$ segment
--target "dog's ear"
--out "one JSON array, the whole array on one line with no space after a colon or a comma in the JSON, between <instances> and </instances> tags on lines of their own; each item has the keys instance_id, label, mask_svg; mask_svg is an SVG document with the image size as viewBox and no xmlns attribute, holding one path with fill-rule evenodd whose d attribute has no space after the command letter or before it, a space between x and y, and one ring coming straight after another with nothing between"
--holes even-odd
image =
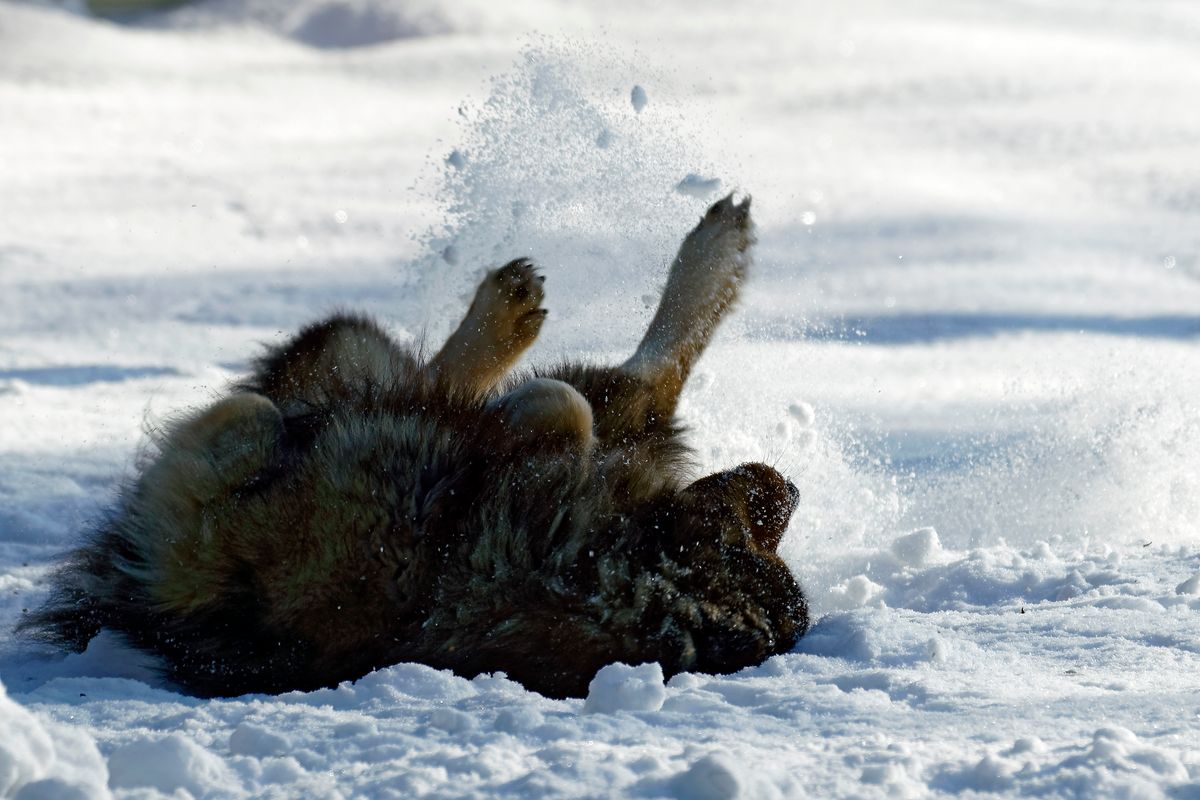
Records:
<instances>
[{"instance_id":1,"label":"dog's ear","mask_svg":"<svg viewBox=\"0 0 1200 800\"><path fill-rule=\"evenodd\" d=\"M777 549L799 500L799 490L771 466L759 463L749 463L698 480L682 491L678 499L686 511L687 523L677 526L676 533L681 545L691 536L715 535L723 545L734 546L747 539L757 549L772 553Z\"/></svg>"}]
</instances>

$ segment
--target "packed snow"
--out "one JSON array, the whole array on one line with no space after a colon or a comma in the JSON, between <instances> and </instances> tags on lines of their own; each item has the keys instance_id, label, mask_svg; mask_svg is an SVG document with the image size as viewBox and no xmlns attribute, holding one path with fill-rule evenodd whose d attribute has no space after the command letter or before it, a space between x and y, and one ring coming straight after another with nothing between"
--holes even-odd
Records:
<instances>
[{"instance_id":1,"label":"packed snow","mask_svg":"<svg viewBox=\"0 0 1200 800\"><path fill-rule=\"evenodd\" d=\"M1200 794L1200 225L1200 6L1169 0L945 0L758 3L368 0L210 0L119 22L92 18L72 4L0 2L0 796L21 798L560 797L722 798L1002 796L1184 798ZM598 672L585 699L550 701L497 674L468 678L401 663L336 689L199 701L163 682L151 660L107 633L68 657L13 635L13 626L45 597L48 570L129 477L147 427L215 396L267 342L336 307L371 311L403 339L435 341L452 327L482 269L521 254L534 257L547 274L549 321L527 361L627 356L651 316L674 246L712 200L731 189L754 194L759 256L742 304L700 364L681 405L704 471L764 460L789 475L803 496L781 550L810 596L815 626L793 651L731 676L664 675L658 665L613 664Z\"/></svg>"}]
</instances>

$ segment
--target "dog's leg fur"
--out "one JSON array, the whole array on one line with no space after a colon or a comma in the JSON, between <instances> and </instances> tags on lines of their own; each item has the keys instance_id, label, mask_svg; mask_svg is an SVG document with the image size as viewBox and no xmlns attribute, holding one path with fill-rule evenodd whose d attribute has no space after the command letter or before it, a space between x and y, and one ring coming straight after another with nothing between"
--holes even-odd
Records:
<instances>
[{"instance_id":1,"label":"dog's leg fur","mask_svg":"<svg viewBox=\"0 0 1200 800\"><path fill-rule=\"evenodd\" d=\"M537 274L529 259L517 259L487 275L479 287L464 319L430 363L429 368L437 377L475 397L486 397L538 335L548 311L539 307L544 295L543 289L544 277Z\"/></svg>"},{"instance_id":2,"label":"dog's leg fur","mask_svg":"<svg viewBox=\"0 0 1200 800\"><path fill-rule=\"evenodd\" d=\"M657 312L634 355L617 368L555 374L519 387L492 402L509 430L518 436L566 443L586 449L595 435L607 439L642 433L669 422L693 365L708 344L718 324L735 301L750 261L749 250L754 241L749 198L736 205L730 195L713 205L684 240L673 263ZM237 388L260 393L274 402L288 417L343 397L345 387L369 379L401 374L412 361L376 324L361 318L338 316L310 328L260 360L253 376ZM485 399L537 336L548 312L539 307L544 296L543 279L528 259L518 259L489 273L482 281L462 322L427 366L428 374L473 398Z\"/></svg>"},{"instance_id":3,"label":"dog's leg fur","mask_svg":"<svg viewBox=\"0 0 1200 800\"><path fill-rule=\"evenodd\" d=\"M755 242L754 229L749 215L750 197L735 205L731 194L713 205L684 240L674 261L656 314L635 353L620 367L621 371L642 378L651 388L655 409L660 415L669 416L674 412L679 396L694 364L708 344L719 323L736 300L750 262L750 247Z\"/></svg>"}]
</instances>

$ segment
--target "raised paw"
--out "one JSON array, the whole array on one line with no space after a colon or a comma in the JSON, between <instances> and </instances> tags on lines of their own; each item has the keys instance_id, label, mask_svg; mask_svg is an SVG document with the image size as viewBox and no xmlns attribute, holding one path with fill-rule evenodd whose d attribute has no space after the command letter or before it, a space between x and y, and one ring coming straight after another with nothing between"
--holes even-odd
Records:
<instances>
[{"instance_id":1,"label":"raised paw","mask_svg":"<svg viewBox=\"0 0 1200 800\"><path fill-rule=\"evenodd\" d=\"M731 194L713 204L706 213L702 224L719 224L733 232L737 248L742 251L755 242L754 226L750 216L751 196L747 195L740 203L735 203Z\"/></svg>"},{"instance_id":2,"label":"raised paw","mask_svg":"<svg viewBox=\"0 0 1200 800\"><path fill-rule=\"evenodd\" d=\"M478 326L492 329L491 334L498 340L512 339L522 351L536 337L548 312L540 306L544 296L545 277L538 273L532 261L526 258L519 258L489 273L478 289L467 319L474 316ZM519 343L528 340L523 346Z\"/></svg>"},{"instance_id":3,"label":"raised paw","mask_svg":"<svg viewBox=\"0 0 1200 800\"><path fill-rule=\"evenodd\" d=\"M487 274L479 286L465 318L430 365L439 376L475 395L486 395L525 350L534 342L548 313L540 304L544 297L544 277L538 273L531 259L519 258Z\"/></svg>"},{"instance_id":4,"label":"raised paw","mask_svg":"<svg viewBox=\"0 0 1200 800\"><path fill-rule=\"evenodd\" d=\"M744 278L748 262L743 256L756 241L754 225L750 216L751 197L747 195L741 203L735 203L732 192L711 206L694 229L688 234L681 246L676 269L682 268L706 272L727 272L737 284Z\"/></svg>"}]
</instances>

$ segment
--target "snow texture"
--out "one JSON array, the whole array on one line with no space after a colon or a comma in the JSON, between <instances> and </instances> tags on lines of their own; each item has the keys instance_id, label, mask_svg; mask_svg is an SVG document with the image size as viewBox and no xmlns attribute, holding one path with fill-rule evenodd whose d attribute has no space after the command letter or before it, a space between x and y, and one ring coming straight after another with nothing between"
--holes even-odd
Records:
<instances>
[{"instance_id":1,"label":"snow texture","mask_svg":"<svg viewBox=\"0 0 1200 800\"><path fill-rule=\"evenodd\" d=\"M115 22L54 3L0 1L0 687L0 796L21 798L560 797L734 798L987 796L1187 798L1200 795L1200 416L1200 47L1200 10L1185 2L949 0L734 4L467 0L208 0ZM468 678L400 663L338 687L308 693L202 700L182 695L112 633L67 658L11 634L24 612L44 600L52 563L101 514L131 470L146 429L215 396L267 342L336 307L376 313L402 340L437 342L460 317L482 269L528 254L545 269L550 316L528 362L625 359L650 321L674 248L719 191L753 193L760 245L744 298L696 369L680 403L702 473L752 460L770 462L796 482L802 500L780 549L810 596L815 626L794 650L732 676L680 674L665 683L656 664L603 668L586 700L550 701L497 674Z\"/></svg>"}]
</instances>

